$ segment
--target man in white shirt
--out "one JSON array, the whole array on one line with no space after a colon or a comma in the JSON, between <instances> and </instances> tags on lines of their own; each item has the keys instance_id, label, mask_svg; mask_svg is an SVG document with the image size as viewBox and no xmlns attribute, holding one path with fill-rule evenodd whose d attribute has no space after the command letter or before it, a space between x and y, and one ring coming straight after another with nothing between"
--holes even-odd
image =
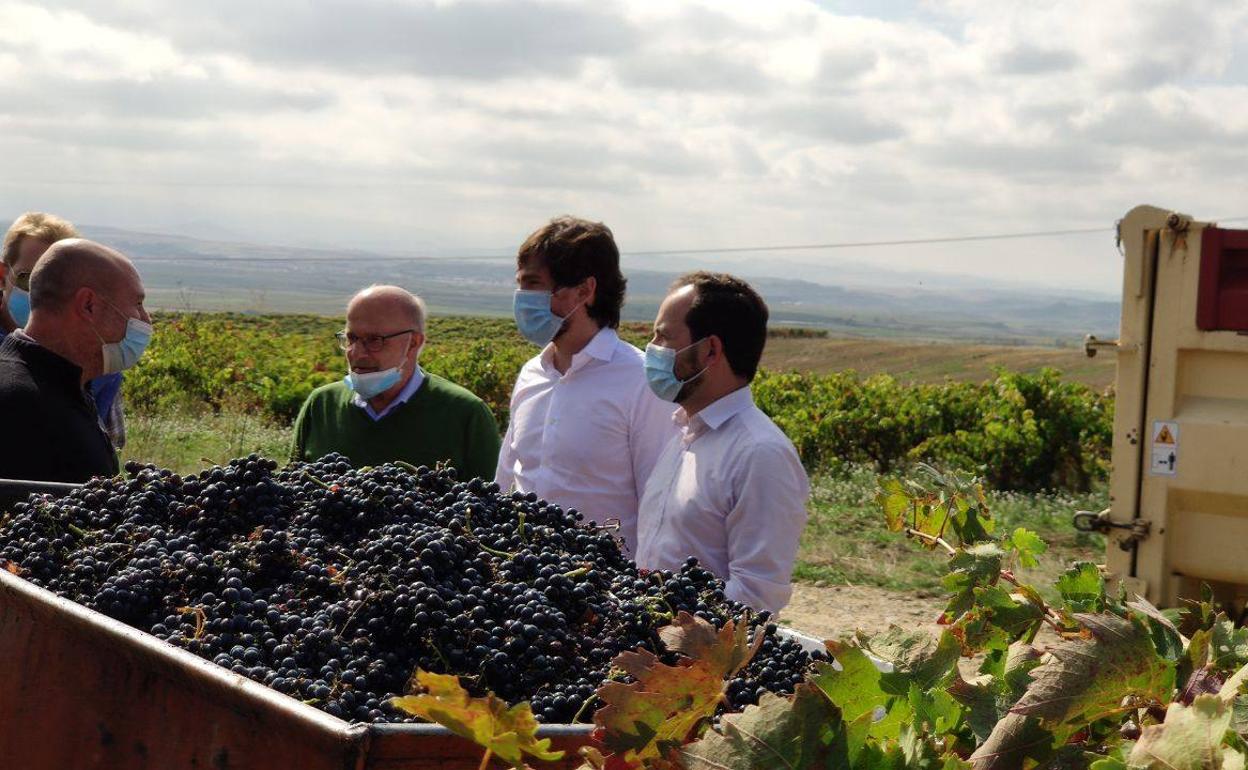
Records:
<instances>
[{"instance_id":1,"label":"man in white shirt","mask_svg":"<svg viewBox=\"0 0 1248 770\"><path fill-rule=\"evenodd\" d=\"M620 536L629 552L635 547L638 504L645 482L663 448L676 431L670 420L670 406L654 396L646 384L642 353L616 335L627 282L619 270L619 253L610 230L603 224L561 216L527 237L517 256L515 316L520 333L543 350L525 365L518 376L510 403L510 419L499 456L496 480L502 488L536 493L541 499L582 512L588 520L603 523L618 519Z\"/></svg>"},{"instance_id":2,"label":"man in white shirt","mask_svg":"<svg viewBox=\"0 0 1248 770\"><path fill-rule=\"evenodd\" d=\"M690 555L726 582L725 595L756 609L776 612L790 601L792 568L806 516L809 482L792 443L753 402L749 384L757 370L766 339L768 307L746 282L725 274L699 272L679 277L660 307L646 356L648 382L656 394L679 405L673 417L681 433L669 442L648 481L641 502L636 560L640 568L678 570Z\"/></svg>"}]
</instances>

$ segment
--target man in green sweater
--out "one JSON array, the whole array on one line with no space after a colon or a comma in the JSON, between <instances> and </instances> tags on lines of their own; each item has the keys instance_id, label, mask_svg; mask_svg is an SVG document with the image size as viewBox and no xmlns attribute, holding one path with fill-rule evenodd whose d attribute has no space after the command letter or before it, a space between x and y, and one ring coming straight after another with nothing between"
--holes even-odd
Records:
<instances>
[{"instance_id":1,"label":"man in green sweater","mask_svg":"<svg viewBox=\"0 0 1248 770\"><path fill-rule=\"evenodd\" d=\"M500 433L491 411L475 394L437 375L423 372L417 362L425 341L425 308L420 298L397 286L374 286L357 293L347 306L346 329L337 335L350 370L344 380L315 389L303 405L294 425L293 460L314 460L333 451L345 455L357 468L396 460L432 467L442 460L458 470L460 479L493 478L500 446Z\"/></svg>"}]
</instances>

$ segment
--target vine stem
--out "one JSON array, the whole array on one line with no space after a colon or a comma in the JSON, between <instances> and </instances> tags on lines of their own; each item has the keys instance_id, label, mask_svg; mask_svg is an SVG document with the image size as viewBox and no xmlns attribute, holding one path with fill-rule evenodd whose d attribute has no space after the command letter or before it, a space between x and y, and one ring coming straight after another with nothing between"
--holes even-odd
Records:
<instances>
[{"instance_id":1,"label":"vine stem","mask_svg":"<svg viewBox=\"0 0 1248 770\"><path fill-rule=\"evenodd\" d=\"M907 536L917 538L932 545L939 546L946 550L949 555L956 555L957 551L954 547L941 537L930 535L913 528L906 528L905 533Z\"/></svg>"},{"instance_id":2,"label":"vine stem","mask_svg":"<svg viewBox=\"0 0 1248 770\"><path fill-rule=\"evenodd\" d=\"M303 473L304 477L312 481L322 487L328 490L331 489L331 485L327 483L322 480L317 478L312 474L305 470Z\"/></svg>"},{"instance_id":3,"label":"vine stem","mask_svg":"<svg viewBox=\"0 0 1248 770\"><path fill-rule=\"evenodd\" d=\"M486 770L490 761L492 757L493 753L491 748L487 747L485 750L482 760L479 766L478 770Z\"/></svg>"},{"instance_id":4,"label":"vine stem","mask_svg":"<svg viewBox=\"0 0 1248 770\"><path fill-rule=\"evenodd\" d=\"M514 559L518 554L504 551L492 548L484 543L476 536L472 526L471 515L471 508L465 514L465 526L470 536L482 550L501 558Z\"/></svg>"},{"instance_id":5,"label":"vine stem","mask_svg":"<svg viewBox=\"0 0 1248 770\"><path fill-rule=\"evenodd\" d=\"M588 697L582 704L570 722L576 724L583 715L592 702L598 698L596 691Z\"/></svg>"}]
</instances>

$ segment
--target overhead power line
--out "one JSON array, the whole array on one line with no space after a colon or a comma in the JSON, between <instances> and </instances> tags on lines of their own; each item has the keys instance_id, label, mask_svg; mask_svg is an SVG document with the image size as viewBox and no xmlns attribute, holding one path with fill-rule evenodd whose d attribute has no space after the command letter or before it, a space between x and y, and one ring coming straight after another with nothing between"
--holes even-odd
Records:
<instances>
[{"instance_id":1,"label":"overhead power line","mask_svg":"<svg viewBox=\"0 0 1248 770\"><path fill-rule=\"evenodd\" d=\"M1112 234L1114 229L1103 227L1091 228L954 236L927 238L841 242L783 245L709 248L671 249L636 251L629 251L628 254L638 256L713 253L752 252L809 250L840 249L965 242L1046 237L1099 233Z\"/></svg>"},{"instance_id":2,"label":"overhead power line","mask_svg":"<svg viewBox=\"0 0 1248 770\"><path fill-rule=\"evenodd\" d=\"M949 236L926 238L899 238L887 241L837 241L826 243L793 243L777 246L737 246L685 248L658 248L641 251L624 251L624 256L645 257L734 253L753 253L783 251L818 251L839 248L872 248L886 246L920 246L932 243L965 243L979 241L1001 241L1094 234L1114 235L1114 227L1076 227L1069 230L1037 230L1021 232L999 232L982 235ZM508 261L515 259L513 255L471 255L440 257L421 255L397 256L367 256L357 252L347 252L340 256L329 255L322 257L221 257L221 261L245 260L249 262L310 262L320 260L332 261L341 258L359 258L371 262L399 262L415 260ZM201 261L204 257L186 256L158 257L165 262ZM1210 222L1236 222L1248 220L1247 216L1212 217ZM318 247L316 251L333 251Z\"/></svg>"}]
</instances>

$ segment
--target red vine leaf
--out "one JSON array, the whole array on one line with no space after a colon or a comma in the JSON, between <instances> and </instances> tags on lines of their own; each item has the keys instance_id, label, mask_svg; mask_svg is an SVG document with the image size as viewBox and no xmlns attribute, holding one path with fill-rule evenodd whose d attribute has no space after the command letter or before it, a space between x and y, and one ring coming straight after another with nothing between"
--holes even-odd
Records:
<instances>
[{"instance_id":1,"label":"red vine leaf","mask_svg":"<svg viewBox=\"0 0 1248 770\"><path fill-rule=\"evenodd\" d=\"M1045 662L1032 672L1032 683L1012 710L1016 714L1037 717L1051 727L1062 725L1081 725L1119 711L1126 695L1161 703L1168 702L1174 688L1175 668L1173 663L1158 656L1146 628L1139 621L1108 614L1075 614L1086 631L1079 637L1066 640L1052 647Z\"/></svg>"},{"instance_id":2,"label":"red vine leaf","mask_svg":"<svg viewBox=\"0 0 1248 770\"><path fill-rule=\"evenodd\" d=\"M1024 760L1043 761L1053 752L1054 735L1042 726L1038 718L1010 712L997 724L988 738L969 758L974 770L1008 770L1024 767Z\"/></svg>"},{"instance_id":3,"label":"red vine leaf","mask_svg":"<svg viewBox=\"0 0 1248 770\"><path fill-rule=\"evenodd\" d=\"M711 624L682 610L672 624L659 629L658 634L666 649L705 664L721 678L732 678L754 655L763 642L763 635L759 634L751 646L748 638L749 628L747 621L736 623L730 621L718 630Z\"/></svg>"},{"instance_id":4,"label":"red vine leaf","mask_svg":"<svg viewBox=\"0 0 1248 770\"><path fill-rule=\"evenodd\" d=\"M660 631L661 638L675 649L697 653L697 658L681 657L674 666L667 665L647 649L621 653L612 663L636 680L630 683L606 682L596 692L605 705L594 714L594 722L604 729L603 744L612 754L621 755L625 762L655 760L666 756L686 742L701 723L713 715L724 699L725 681L750 660L762 642L761 633L751 646L747 638L748 624L729 622L719 631L702 619L681 612L674 625Z\"/></svg>"}]
</instances>

